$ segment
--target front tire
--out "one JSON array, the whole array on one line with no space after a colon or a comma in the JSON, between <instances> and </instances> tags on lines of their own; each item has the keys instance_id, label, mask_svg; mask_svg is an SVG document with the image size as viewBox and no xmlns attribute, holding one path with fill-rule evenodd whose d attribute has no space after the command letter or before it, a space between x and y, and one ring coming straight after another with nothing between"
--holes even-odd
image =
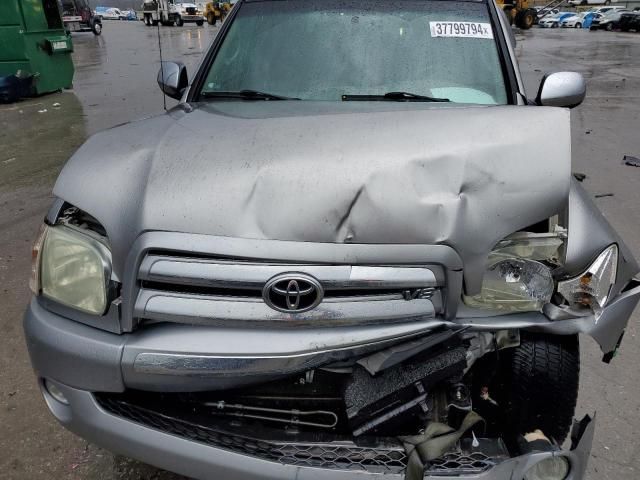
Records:
<instances>
[{"instance_id":1,"label":"front tire","mask_svg":"<svg viewBox=\"0 0 640 480\"><path fill-rule=\"evenodd\" d=\"M102 27L101 23L97 22L94 22L92 26L92 32L93 32L95 36L97 36L101 35L102 31Z\"/></svg>"},{"instance_id":2,"label":"front tire","mask_svg":"<svg viewBox=\"0 0 640 480\"><path fill-rule=\"evenodd\" d=\"M579 343L577 335L562 336L525 332L521 332L521 342L519 346L508 350L501 360L507 378L505 388L505 426L514 434L524 434L539 429L547 436L554 439L561 445L568 433L574 416L578 393L580 363L579 354Z\"/></svg>"},{"instance_id":3,"label":"front tire","mask_svg":"<svg viewBox=\"0 0 640 480\"><path fill-rule=\"evenodd\" d=\"M184 22L180 16L178 16L175 22L176 26L181 27L184 25Z\"/></svg>"},{"instance_id":4,"label":"front tire","mask_svg":"<svg viewBox=\"0 0 640 480\"><path fill-rule=\"evenodd\" d=\"M582 26L580 23L576 23L575 28L579 29L583 27Z\"/></svg>"},{"instance_id":5,"label":"front tire","mask_svg":"<svg viewBox=\"0 0 640 480\"><path fill-rule=\"evenodd\" d=\"M613 25L612 23L608 23L605 28L608 31L612 31L613 29Z\"/></svg>"},{"instance_id":6,"label":"front tire","mask_svg":"<svg viewBox=\"0 0 640 480\"><path fill-rule=\"evenodd\" d=\"M200 27L204 25L204 21L196 21L196 25Z\"/></svg>"},{"instance_id":7,"label":"front tire","mask_svg":"<svg viewBox=\"0 0 640 480\"><path fill-rule=\"evenodd\" d=\"M516 25L520 28L525 30L529 29L533 26L535 19L535 14L532 10L527 10L516 16Z\"/></svg>"}]
</instances>

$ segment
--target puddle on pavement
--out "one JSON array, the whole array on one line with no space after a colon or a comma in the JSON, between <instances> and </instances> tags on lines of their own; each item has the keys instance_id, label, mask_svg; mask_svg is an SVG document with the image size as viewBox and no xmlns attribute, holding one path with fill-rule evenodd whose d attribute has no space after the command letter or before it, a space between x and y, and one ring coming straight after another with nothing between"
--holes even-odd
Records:
<instances>
[{"instance_id":1,"label":"puddle on pavement","mask_svg":"<svg viewBox=\"0 0 640 480\"><path fill-rule=\"evenodd\" d=\"M75 94L68 92L57 93L7 105L0 105L0 189L14 188L20 186L48 183L52 184L63 165L70 156L86 139L83 108Z\"/></svg>"}]
</instances>

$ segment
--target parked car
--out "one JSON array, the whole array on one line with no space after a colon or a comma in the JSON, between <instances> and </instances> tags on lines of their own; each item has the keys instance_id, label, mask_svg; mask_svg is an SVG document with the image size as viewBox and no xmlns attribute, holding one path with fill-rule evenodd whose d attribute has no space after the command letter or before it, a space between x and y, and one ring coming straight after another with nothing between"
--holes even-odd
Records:
<instances>
[{"instance_id":1,"label":"parked car","mask_svg":"<svg viewBox=\"0 0 640 480\"><path fill-rule=\"evenodd\" d=\"M626 12L622 14L618 23L619 27L621 31L626 32L631 30L635 30L636 32L640 32L640 11L635 11L631 12Z\"/></svg>"},{"instance_id":2,"label":"parked car","mask_svg":"<svg viewBox=\"0 0 640 480\"><path fill-rule=\"evenodd\" d=\"M566 28L589 28L593 19L596 14L592 12L582 12L566 18L561 22L561 27Z\"/></svg>"},{"instance_id":3,"label":"parked car","mask_svg":"<svg viewBox=\"0 0 640 480\"><path fill-rule=\"evenodd\" d=\"M567 17L563 20L562 21L560 25L563 28L581 28L582 24L583 14L579 13L578 13L571 16Z\"/></svg>"},{"instance_id":4,"label":"parked car","mask_svg":"<svg viewBox=\"0 0 640 480\"><path fill-rule=\"evenodd\" d=\"M53 189L55 198L32 250L32 298L24 318L25 339L46 405L63 425L95 444L190 477L216 479L404 479L581 480L585 475L596 424L588 415L573 424L580 368L579 332L597 341L607 362L613 359L640 294L639 265L571 172L571 114L585 97L585 81L578 72L556 72L543 76L536 98L528 100L515 57L515 40L507 18L493 0L435 0L392 2L385 0L239 0L191 78L181 62L163 62L157 79L163 92L180 103L168 112L95 134L67 161ZM560 449L571 430L571 448Z\"/></svg>"},{"instance_id":5,"label":"parked car","mask_svg":"<svg viewBox=\"0 0 640 480\"><path fill-rule=\"evenodd\" d=\"M618 8L620 7L610 7L612 0L607 0L604 1L600 0L569 0L568 4L573 5L581 5L600 4L604 3L605 5L606 6L602 8ZM613 0L613 1L613 2L617 2L619 0ZM620 8L625 8L626 7L622 7Z\"/></svg>"},{"instance_id":6,"label":"parked car","mask_svg":"<svg viewBox=\"0 0 640 480\"><path fill-rule=\"evenodd\" d=\"M123 10L121 12L124 17L125 20L132 21L137 21L138 19L137 14L135 10Z\"/></svg>"},{"instance_id":7,"label":"parked car","mask_svg":"<svg viewBox=\"0 0 640 480\"><path fill-rule=\"evenodd\" d=\"M604 5L606 6L596 7L592 8L588 10L588 12L601 13L606 13L612 11L621 10L625 10L628 8L624 6L618 6Z\"/></svg>"},{"instance_id":8,"label":"parked car","mask_svg":"<svg viewBox=\"0 0 640 480\"><path fill-rule=\"evenodd\" d=\"M127 16L120 10L116 8L96 7L94 14L96 17L102 20L126 20Z\"/></svg>"},{"instance_id":9,"label":"parked car","mask_svg":"<svg viewBox=\"0 0 640 480\"><path fill-rule=\"evenodd\" d=\"M610 11L603 14L603 13L596 14L590 26L590 30L605 30L610 31L618 29L618 23L623 13L627 12L627 10L617 10L613 11Z\"/></svg>"},{"instance_id":10,"label":"parked car","mask_svg":"<svg viewBox=\"0 0 640 480\"><path fill-rule=\"evenodd\" d=\"M534 24L536 25L538 24L540 19L545 17L559 13L559 9L555 8L534 7L535 12L536 10L536 15L534 18Z\"/></svg>"},{"instance_id":11,"label":"parked car","mask_svg":"<svg viewBox=\"0 0 640 480\"><path fill-rule=\"evenodd\" d=\"M540 19L537 25L542 28L557 28L561 26L562 21L575 14L572 12L560 12L553 15L546 16Z\"/></svg>"}]
</instances>

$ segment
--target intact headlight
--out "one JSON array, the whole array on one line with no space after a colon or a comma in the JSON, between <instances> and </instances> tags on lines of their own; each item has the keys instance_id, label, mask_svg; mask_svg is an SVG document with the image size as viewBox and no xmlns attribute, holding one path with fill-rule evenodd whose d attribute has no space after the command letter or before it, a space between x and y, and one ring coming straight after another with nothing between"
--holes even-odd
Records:
<instances>
[{"instance_id":1,"label":"intact headlight","mask_svg":"<svg viewBox=\"0 0 640 480\"><path fill-rule=\"evenodd\" d=\"M563 242L559 237L554 235L525 233L514 235L498 244L489 255L481 291L478 295L464 297L464 301L469 306L506 312L529 311L537 311L550 301L554 291L554 281L550 269L546 264L558 263Z\"/></svg>"},{"instance_id":2,"label":"intact headlight","mask_svg":"<svg viewBox=\"0 0 640 480\"><path fill-rule=\"evenodd\" d=\"M63 304L83 311L92 314L102 315L107 309L107 290L111 273L111 255L107 246L96 238L73 228L59 225L46 228L40 254L39 284L42 295Z\"/></svg>"}]
</instances>

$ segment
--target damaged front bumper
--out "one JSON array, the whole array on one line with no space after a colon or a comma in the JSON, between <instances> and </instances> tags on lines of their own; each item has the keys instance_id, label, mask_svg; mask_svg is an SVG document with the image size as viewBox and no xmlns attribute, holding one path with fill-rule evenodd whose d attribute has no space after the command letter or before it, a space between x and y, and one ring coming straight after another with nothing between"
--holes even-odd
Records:
<instances>
[{"instance_id":1,"label":"damaged front bumper","mask_svg":"<svg viewBox=\"0 0 640 480\"><path fill-rule=\"evenodd\" d=\"M105 448L178 473L201 479L222 478L226 480L339 479L343 480L381 477L402 480L407 458L397 444L378 447L358 446L350 442L316 443L299 444L282 442L275 444L244 436L230 435L207 426L186 422L123 402L119 405L105 396L97 395L56 383L58 389L65 397L67 404L59 402L43 386L43 393L50 410L65 427L79 435ZM454 474L457 479L490 480L508 480L524 478L524 474L537 463L551 457L560 455L566 457L570 465L568 480L581 480L586 470L596 423L587 417L583 421L574 425L571 450L561 450L531 453L508 459L495 459L477 452L471 456L454 449L449 456L450 466L431 470L428 465L424 479L433 480L452 476L453 470L474 463L487 467L471 474Z\"/></svg>"},{"instance_id":2,"label":"damaged front bumper","mask_svg":"<svg viewBox=\"0 0 640 480\"><path fill-rule=\"evenodd\" d=\"M632 283L596 317L554 321L542 314L515 314L484 318L461 317L453 320L434 318L399 324L340 328L340 335L333 329L262 331L188 325L151 325L127 335L112 334L69 320L42 307L38 298L32 301L25 317L25 331L33 364L43 384L43 394L52 413L68 429L106 448L173 471L197 478L254 479L343 479L385 475L385 478L404 478L407 459L401 444L395 439L380 441L374 445L356 444L353 439L301 443L298 439L276 442L248 436L251 428L234 434L219 430L209 421L202 424L157 410L162 401L137 405L120 397L133 389L155 392L218 390L304 371L349 357L384 350L401 356L403 352L386 346L419 343L447 331L530 329L562 334L581 332L591 334L605 348L615 348L617 335L602 328L603 324L623 329L640 296L640 285ZM556 455L565 456L571 465L569 480L581 480L586 469L595 423L586 421L576 436L572 450L537 452L511 458L464 451L458 443L451 452L453 460L438 464L453 466L446 474L458 478L502 480L520 478L537 462ZM57 386L67 403L59 402L44 386L45 380ZM423 478L442 478L443 470L437 468ZM246 355L227 354L244 345ZM277 335L278 341L270 341L270 335Z\"/></svg>"}]
</instances>

